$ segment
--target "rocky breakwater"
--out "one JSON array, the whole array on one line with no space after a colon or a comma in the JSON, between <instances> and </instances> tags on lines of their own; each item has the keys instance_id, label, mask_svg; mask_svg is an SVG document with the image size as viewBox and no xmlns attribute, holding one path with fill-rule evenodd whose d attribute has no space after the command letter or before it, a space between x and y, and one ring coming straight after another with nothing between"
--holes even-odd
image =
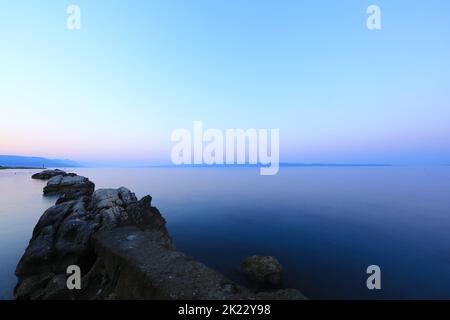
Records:
<instances>
[{"instance_id":1,"label":"rocky breakwater","mask_svg":"<svg viewBox=\"0 0 450 320\"><path fill-rule=\"evenodd\" d=\"M255 292L233 282L214 270L175 249L173 242L165 226L166 222L158 210L151 205L152 198L148 195L139 200L131 191L123 187L116 189L101 189L94 191L94 184L85 177L64 174L52 176L44 190L44 194L60 194L57 204L44 212L34 229L30 242L16 269L18 283L15 289L15 298L20 299L194 299L303 299L301 293L294 289L276 290L268 292ZM67 267L77 265L82 272L81 289L70 290L67 286Z\"/></svg>"}]
</instances>

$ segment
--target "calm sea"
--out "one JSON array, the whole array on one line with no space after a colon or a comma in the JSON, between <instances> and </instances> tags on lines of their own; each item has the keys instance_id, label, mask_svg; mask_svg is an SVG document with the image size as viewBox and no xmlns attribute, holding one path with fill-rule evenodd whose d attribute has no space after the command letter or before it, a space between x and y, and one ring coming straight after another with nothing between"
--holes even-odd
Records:
<instances>
[{"instance_id":1,"label":"calm sea","mask_svg":"<svg viewBox=\"0 0 450 320\"><path fill-rule=\"evenodd\" d=\"M95 182L97 188L126 186L140 197L149 194L153 196L153 204L158 207L168 222L168 228L178 248L237 281L241 281L238 265L246 257L254 254L275 256L283 263L285 286L298 288L310 298L430 298L450 299L450 167L319 167L298 167L294 168L281 168L277 176L260 176L257 168L163 168L141 169L75 169L77 173L88 177ZM30 179L33 170L0 170L0 299L11 299L15 282L14 269L30 238L34 226L45 209L53 205L55 199L42 197L43 182ZM375 264L381 267L381 290L369 291L366 286L366 267Z\"/></svg>"}]
</instances>

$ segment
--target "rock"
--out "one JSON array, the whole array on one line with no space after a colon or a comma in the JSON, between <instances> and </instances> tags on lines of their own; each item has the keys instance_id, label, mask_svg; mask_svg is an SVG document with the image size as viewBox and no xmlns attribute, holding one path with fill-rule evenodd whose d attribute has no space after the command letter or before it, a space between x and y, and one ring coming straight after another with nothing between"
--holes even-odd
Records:
<instances>
[{"instance_id":1,"label":"rock","mask_svg":"<svg viewBox=\"0 0 450 320\"><path fill-rule=\"evenodd\" d=\"M32 176L33 179L48 180L56 176L62 175L60 176L72 175L76 175L71 173L65 173L67 172L57 169L53 169L55 170L45 170L39 173L37 173L33 175Z\"/></svg>"},{"instance_id":2,"label":"rock","mask_svg":"<svg viewBox=\"0 0 450 320\"><path fill-rule=\"evenodd\" d=\"M66 175L65 176L59 175L53 177L48 181L46 186L43 191L45 196L52 195L61 195L56 204L69 201L78 199L84 196L91 196L95 188L95 184L91 182L88 178L76 175Z\"/></svg>"},{"instance_id":3,"label":"rock","mask_svg":"<svg viewBox=\"0 0 450 320\"><path fill-rule=\"evenodd\" d=\"M140 201L126 187L118 189L101 189L94 192L90 197L82 196L75 200L71 200L60 203L48 209L42 216L34 229L32 238L16 269L16 274L20 280L15 291L17 299L25 299L51 297L67 297L61 291L60 280L56 281L56 277L66 276L66 270L69 265L77 265L88 274L94 265L99 265L96 261L102 259L98 254L93 243L95 233L106 232L123 227L134 226L138 232L148 232L147 238L167 249L173 249L172 241L165 227L165 221L157 209L151 206L151 198L145 197ZM86 178L77 176L76 179L70 179L71 183L63 182L66 177L58 176L50 179L50 185L65 186L76 186L86 183ZM43 280L41 279L43 274L53 274L51 282L47 277ZM41 291L45 292L45 296L37 293ZM137 240L131 237L132 241L127 241L133 243ZM88 282L86 287L91 287ZM83 298L91 298L89 295Z\"/></svg>"},{"instance_id":4,"label":"rock","mask_svg":"<svg viewBox=\"0 0 450 320\"><path fill-rule=\"evenodd\" d=\"M241 299L251 296L251 292L247 289L235 284L214 270L178 251L174 250L173 246L159 230L141 230L135 227L121 227L116 229L104 231L94 234L94 247L101 260L100 265L95 273L101 285L90 289L97 292L101 291L100 298L105 299Z\"/></svg>"},{"instance_id":5,"label":"rock","mask_svg":"<svg viewBox=\"0 0 450 320\"><path fill-rule=\"evenodd\" d=\"M282 267L278 260L274 257L270 256L255 256L257 255L246 258L241 264L241 267L244 273L248 276L250 280L254 282L258 285L263 286L276 287L281 285L282 279Z\"/></svg>"},{"instance_id":6,"label":"rock","mask_svg":"<svg viewBox=\"0 0 450 320\"><path fill-rule=\"evenodd\" d=\"M148 195L138 200L133 192L123 187L118 189L100 189L93 192L94 184L84 177L59 175L50 179L46 187L46 193L62 193L59 203L45 211L34 228L31 240L16 268L18 282L14 294L17 299L71 300L118 299L294 299L303 297L296 291L283 291L256 293L231 281L219 273L190 257L176 250L171 238L165 226L166 222L158 210L151 205L152 198ZM81 290L70 290L66 288L67 268L71 265L78 265L82 272Z\"/></svg>"}]
</instances>

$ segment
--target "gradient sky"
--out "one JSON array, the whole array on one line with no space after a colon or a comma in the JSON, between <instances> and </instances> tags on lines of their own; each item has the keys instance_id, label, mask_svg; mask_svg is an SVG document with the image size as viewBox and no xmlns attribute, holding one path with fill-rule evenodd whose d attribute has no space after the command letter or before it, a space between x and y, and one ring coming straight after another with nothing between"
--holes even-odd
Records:
<instances>
[{"instance_id":1,"label":"gradient sky","mask_svg":"<svg viewBox=\"0 0 450 320\"><path fill-rule=\"evenodd\" d=\"M163 0L157 1L28 1L16 0L0 2L0 154L17 154L113 163L164 163L170 161L170 133L177 128L191 129L193 120L202 120L206 128L280 128L282 162L299 162L437 164L450 164L450 1L413 1L312 1ZM366 9L371 4L380 5L382 12L382 31L371 31L366 28ZM66 8L71 3L81 7L82 29L74 32L66 29Z\"/></svg>"}]
</instances>

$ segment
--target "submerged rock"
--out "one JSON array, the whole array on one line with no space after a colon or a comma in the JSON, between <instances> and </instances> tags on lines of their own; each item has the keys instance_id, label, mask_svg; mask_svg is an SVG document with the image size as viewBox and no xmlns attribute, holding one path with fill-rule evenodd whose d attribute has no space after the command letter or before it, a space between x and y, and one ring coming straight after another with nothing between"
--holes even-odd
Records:
<instances>
[{"instance_id":1,"label":"submerged rock","mask_svg":"<svg viewBox=\"0 0 450 320\"><path fill-rule=\"evenodd\" d=\"M66 173L65 171L57 169L53 169L55 170L45 170L41 172L32 175L32 177L33 179L48 180L56 176L60 176L59 175L63 176L70 175L75 175L71 173Z\"/></svg>"},{"instance_id":2,"label":"submerged rock","mask_svg":"<svg viewBox=\"0 0 450 320\"><path fill-rule=\"evenodd\" d=\"M280 286L282 282L282 266L276 258L272 256L255 256L257 255L246 258L241 264L241 267L244 273L248 276L250 280L261 286L274 286L272 287Z\"/></svg>"},{"instance_id":3,"label":"submerged rock","mask_svg":"<svg viewBox=\"0 0 450 320\"><path fill-rule=\"evenodd\" d=\"M165 225L166 221L151 203L152 199L149 195L138 200L133 192L123 187L118 189L100 189L93 192L95 185L83 176L59 176L52 177L45 189L47 194L53 192L62 194L57 204L44 212L34 229L30 242L16 269L18 283L15 289L15 298L20 299L200 299L300 299L304 297L296 290L292 289L261 293L256 293L231 281L219 273L190 257L176 250ZM67 277L67 268L72 265L79 266L82 274L80 290L69 290L66 285Z\"/></svg>"}]
</instances>

